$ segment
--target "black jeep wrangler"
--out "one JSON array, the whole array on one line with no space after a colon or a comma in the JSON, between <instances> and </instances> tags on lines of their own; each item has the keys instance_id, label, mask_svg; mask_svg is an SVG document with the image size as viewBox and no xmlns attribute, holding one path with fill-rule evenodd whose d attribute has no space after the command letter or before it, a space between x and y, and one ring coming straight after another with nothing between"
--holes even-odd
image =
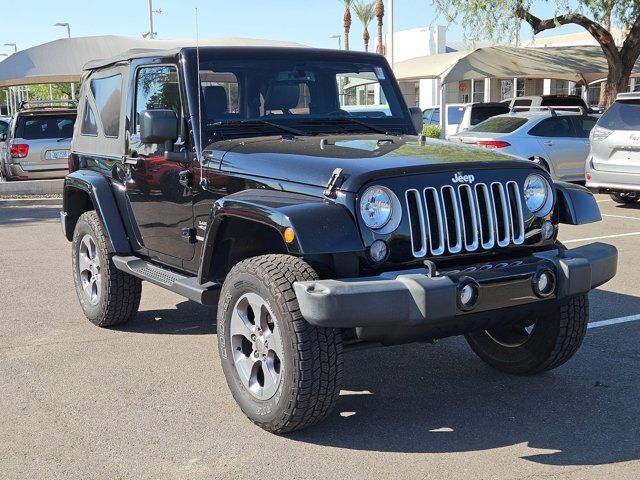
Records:
<instances>
[{"instance_id":1,"label":"black jeep wrangler","mask_svg":"<svg viewBox=\"0 0 640 480\"><path fill-rule=\"evenodd\" d=\"M568 250L556 240L560 222L575 225L601 220L594 197L582 187L552 182L548 174L534 164L489 151L421 138L386 60L378 55L298 48L208 46L167 51L134 51L86 66L61 216L63 229L71 245L76 292L87 319L101 327L119 325L136 317L144 279L202 304L217 305L217 332L220 356L230 390L246 415L264 429L281 434L317 423L329 413L338 396L343 375L343 348L364 345L387 345L465 335L472 349L490 366L511 374L534 374L560 366L576 352L586 332L589 311L586 293L615 276L618 256L614 247L598 243Z\"/></svg>"}]
</instances>

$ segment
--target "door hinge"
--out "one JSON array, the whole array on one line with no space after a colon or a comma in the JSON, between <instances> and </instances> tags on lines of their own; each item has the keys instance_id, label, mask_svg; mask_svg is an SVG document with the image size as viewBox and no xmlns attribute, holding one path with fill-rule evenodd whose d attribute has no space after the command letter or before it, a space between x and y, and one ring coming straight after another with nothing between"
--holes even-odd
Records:
<instances>
[{"instance_id":1,"label":"door hinge","mask_svg":"<svg viewBox=\"0 0 640 480\"><path fill-rule=\"evenodd\" d=\"M195 228L183 228L181 231L181 236L183 241L187 243L193 244L196 243L196 238L197 232Z\"/></svg>"},{"instance_id":2,"label":"door hinge","mask_svg":"<svg viewBox=\"0 0 640 480\"><path fill-rule=\"evenodd\" d=\"M341 187L344 182L345 178L342 174L344 169L340 168L336 168L333 172L330 178L325 191L324 190L324 195L328 198L337 198L336 190Z\"/></svg>"}]
</instances>

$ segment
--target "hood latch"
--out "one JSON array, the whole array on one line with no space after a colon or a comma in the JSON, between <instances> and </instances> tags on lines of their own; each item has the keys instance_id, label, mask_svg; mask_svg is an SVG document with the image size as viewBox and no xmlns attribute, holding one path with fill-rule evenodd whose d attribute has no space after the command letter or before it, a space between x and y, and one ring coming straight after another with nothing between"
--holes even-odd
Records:
<instances>
[{"instance_id":1,"label":"hood latch","mask_svg":"<svg viewBox=\"0 0 640 480\"><path fill-rule=\"evenodd\" d=\"M336 190L341 187L345 180L345 178L343 175L343 168L336 168L333 172L330 178L325 191L324 190L324 195L328 198L334 199L337 197Z\"/></svg>"}]
</instances>

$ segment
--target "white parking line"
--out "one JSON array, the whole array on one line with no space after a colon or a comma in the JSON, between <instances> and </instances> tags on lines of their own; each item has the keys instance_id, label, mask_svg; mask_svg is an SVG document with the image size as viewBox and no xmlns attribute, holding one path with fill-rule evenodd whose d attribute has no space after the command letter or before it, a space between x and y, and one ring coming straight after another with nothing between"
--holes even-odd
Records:
<instances>
[{"instance_id":1,"label":"white parking line","mask_svg":"<svg viewBox=\"0 0 640 480\"><path fill-rule=\"evenodd\" d=\"M597 200L597 203L601 203L613 201L609 199L604 199L602 200Z\"/></svg>"},{"instance_id":2,"label":"white parking line","mask_svg":"<svg viewBox=\"0 0 640 480\"><path fill-rule=\"evenodd\" d=\"M617 215L605 214L600 214L604 217L607 217L625 219L640 220L640 218L636 217L628 216Z\"/></svg>"},{"instance_id":3,"label":"white parking line","mask_svg":"<svg viewBox=\"0 0 640 480\"><path fill-rule=\"evenodd\" d=\"M612 319L594 322L589 323L587 328L590 329L603 327L613 325L631 322L638 321L640 320L640 315L633 315L631 316L623 317Z\"/></svg>"},{"instance_id":4,"label":"white parking line","mask_svg":"<svg viewBox=\"0 0 640 480\"><path fill-rule=\"evenodd\" d=\"M640 235L640 232L633 232L629 233L619 234L586 238L571 240L564 241L561 243L566 244L575 243L589 241L602 240L607 239L624 237L631 236L636 236Z\"/></svg>"}]
</instances>

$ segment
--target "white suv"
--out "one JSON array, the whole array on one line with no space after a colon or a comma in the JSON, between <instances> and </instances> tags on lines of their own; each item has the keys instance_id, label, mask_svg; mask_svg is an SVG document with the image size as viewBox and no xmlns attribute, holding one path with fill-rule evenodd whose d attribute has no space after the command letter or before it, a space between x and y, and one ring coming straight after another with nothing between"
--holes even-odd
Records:
<instances>
[{"instance_id":1,"label":"white suv","mask_svg":"<svg viewBox=\"0 0 640 480\"><path fill-rule=\"evenodd\" d=\"M591 148L586 167L586 185L595 192L609 193L614 200L619 203L632 204L637 203L640 198L640 92L619 94L615 102L602 116L591 133Z\"/></svg>"}]
</instances>

